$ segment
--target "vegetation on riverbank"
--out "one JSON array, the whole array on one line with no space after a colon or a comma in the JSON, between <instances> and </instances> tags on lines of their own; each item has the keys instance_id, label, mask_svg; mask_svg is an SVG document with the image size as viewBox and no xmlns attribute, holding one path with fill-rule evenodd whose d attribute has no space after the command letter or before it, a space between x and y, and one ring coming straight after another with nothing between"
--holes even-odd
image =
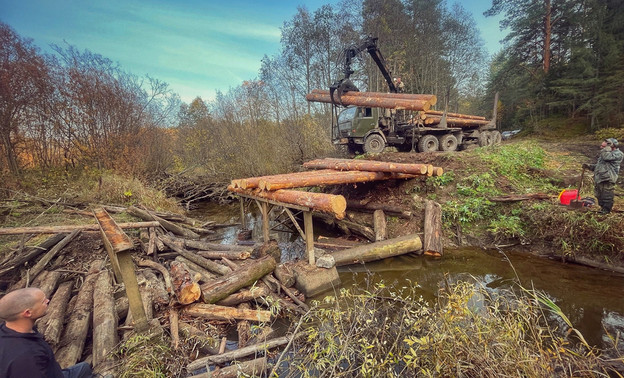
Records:
<instances>
[{"instance_id":1,"label":"vegetation on riverbank","mask_svg":"<svg viewBox=\"0 0 624 378\"><path fill-rule=\"evenodd\" d=\"M317 303L309 315L301 319L308 335L294 346L295 353L288 376L320 377L383 376L419 377L452 376L497 377L502 376L597 376L608 373L611 368L599 351L588 346L570 323L563 329L556 329L549 320L554 316L566 318L546 297L531 291L516 293L511 291L493 292L466 282L448 283L440 290L437 303L426 303L418 294L417 283L407 282L402 288L395 285L390 288L381 283L366 289L342 289L334 296L325 297L324 303Z\"/></svg>"}]
</instances>

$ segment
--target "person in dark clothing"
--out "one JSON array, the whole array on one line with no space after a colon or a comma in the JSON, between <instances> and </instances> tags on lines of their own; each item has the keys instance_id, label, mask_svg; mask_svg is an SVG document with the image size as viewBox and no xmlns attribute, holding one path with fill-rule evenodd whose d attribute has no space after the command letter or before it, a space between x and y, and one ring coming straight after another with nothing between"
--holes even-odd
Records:
<instances>
[{"instance_id":1,"label":"person in dark clothing","mask_svg":"<svg viewBox=\"0 0 624 378\"><path fill-rule=\"evenodd\" d=\"M624 155L618 148L618 141L614 138L608 138L602 142L600 155L596 164L583 164L583 168L589 169L594 172L594 193L598 200L598 204L601 206L600 214L607 214L611 212L614 201L614 191L620 168Z\"/></svg>"},{"instance_id":2,"label":"person in dark clothing","mask_svg":"<svg viewBox=\"0 0 624 378\"><path fill-rule=\"evenodd\" d=\"M67 369L61 369L54 357L53 351L34 326L35 320L46 314L49 301L46 297L44 292L36 288L27 288L10 292L0 299L0 319L5 320L0 326L0 377L7 378L43 377L50 378L89 378L93 376L90 365L84 362L72 366Z\"/></svg>"}]
</instances>

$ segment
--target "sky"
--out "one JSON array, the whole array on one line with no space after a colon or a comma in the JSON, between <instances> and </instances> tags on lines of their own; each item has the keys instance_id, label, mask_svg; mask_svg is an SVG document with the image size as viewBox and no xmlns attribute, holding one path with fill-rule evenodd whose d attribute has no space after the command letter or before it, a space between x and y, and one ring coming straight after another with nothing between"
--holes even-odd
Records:
<instances>
[{"instance_id":1,"label":"sky","mask_svg":"<svg viewBox=\"0 0 624 378\"><path fill-rule=\"evenodd\" d=\"M213 100L217 90L225 92L247 80L257 78L263 55L274 56L280 50L280 27L295 15L300 4L312 12L327 3L337 4L339 0L258 0L232 0L228 1L198 0L0 0L0 21L9 25L22 37L31 38L42 51L51 53L50 44L66 47L67 43L81 50L89 50L120 64L121 68L138 76L148 75L165 82L188 104L198 95L205 100ZM491 6L491 0L465 0L460 3L473 14L489 52L493 54L500 50L499 41L505 36L499 30L497 18L485 18L482 13Z\"/></svg>"}]
</instances>

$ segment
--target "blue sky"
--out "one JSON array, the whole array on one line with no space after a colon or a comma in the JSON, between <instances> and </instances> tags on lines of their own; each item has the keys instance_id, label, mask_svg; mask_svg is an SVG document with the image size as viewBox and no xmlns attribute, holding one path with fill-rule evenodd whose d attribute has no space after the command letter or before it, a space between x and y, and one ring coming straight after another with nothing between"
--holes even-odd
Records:
<instances>
[{"instance_id":1,"label":"blue sky","mask_svg":"<svg viewBox=\"0 0 624 378\"><path fill-rule=\"evenodd\" d=\"M81 50L87 49L119 63L123 69L140 76L147 74L165 82L188 103L198 95L207 100L213 99L217 90L225 91L257 76L261 58L265 55L274 55L280 49L280 27L295 14L299 4L303 4L312 12L327 2L337 4L337 0L290 1L284 0L266 0L262 1L240 0L221 1L205 0L182 0L176 1L154 0L0 0L0 21L7 23L22 36L30 38L45 52L50 44L64 45L65 41ZM497 19L483 17L482 13L492 4L489 0L469 0L460 3L473 13L489 51L493 53L499 50L498 42L504 35L499 31Z\"/></svg>"}]
</instances>

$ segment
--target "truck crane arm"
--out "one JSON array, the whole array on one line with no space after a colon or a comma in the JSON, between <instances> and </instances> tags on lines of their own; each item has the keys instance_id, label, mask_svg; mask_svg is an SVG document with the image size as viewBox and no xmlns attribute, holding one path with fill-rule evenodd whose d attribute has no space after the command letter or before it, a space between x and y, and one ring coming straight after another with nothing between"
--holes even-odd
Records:
<instances>
[{"instance_id":1,"label":"truck crane arm","mask_svg":"<svg viewBox=\"0 0 624 378\"><path fill-rule=\"evenodd\" d=\"M342 105L340 98L345 92L352 91L360 91L349 79L350 75L354 73L351 67L352 60L365 50L369 53L384 77L391 93L397 93L397 89L391 77L391 74L386 65L382 54L377 45L378 38L368 37L358 45L350 47L344 50L343 54L345 58L343 70L344 77L330 85L330 94L333 103Z\"/></svg>"}]
</instances>

